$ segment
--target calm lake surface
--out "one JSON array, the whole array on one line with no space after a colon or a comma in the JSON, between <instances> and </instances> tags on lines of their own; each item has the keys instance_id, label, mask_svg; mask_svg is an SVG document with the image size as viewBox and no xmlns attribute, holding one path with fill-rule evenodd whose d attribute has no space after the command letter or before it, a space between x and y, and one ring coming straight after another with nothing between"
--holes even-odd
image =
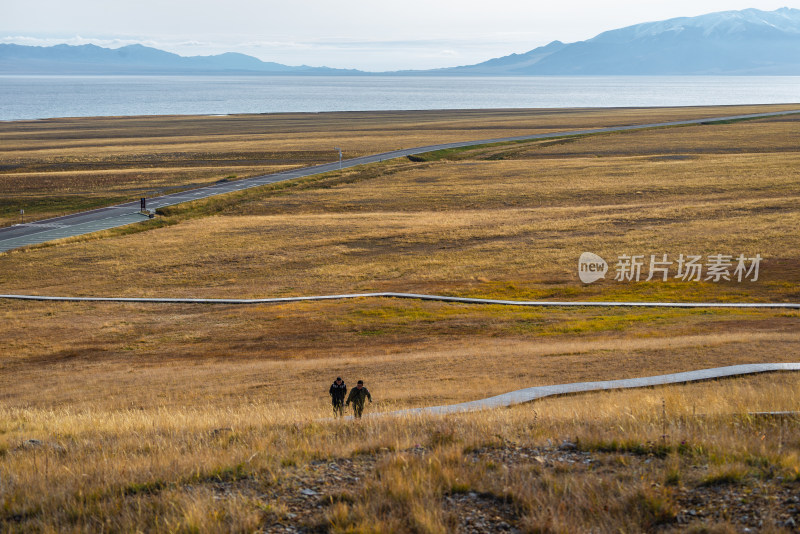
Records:
<instances>
[{"instance_id":1,"label":"calm lake surface","mask_svg":"<svg viewBox=\"0 0 800 534\"><path fill-rule=\"evenodd\" d=\"M308 76L253 76L231 77L209 76L0 76L0 120L42 119L55 117L182 114L212 114L429 109L669 106L786 103L800 103L800 77L675 76L505 77L411 77L386 76L332 77Z\"/></svg>"}]
</instances>

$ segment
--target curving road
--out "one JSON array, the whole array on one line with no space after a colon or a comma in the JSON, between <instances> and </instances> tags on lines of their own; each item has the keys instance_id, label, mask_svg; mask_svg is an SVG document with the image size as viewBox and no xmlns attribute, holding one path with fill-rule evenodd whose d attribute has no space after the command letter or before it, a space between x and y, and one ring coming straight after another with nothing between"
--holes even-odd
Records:
<instances>
[{"instance_id":1,"label":"curving road","mask_svg":"<svg viewBox=\"0 0 800 534\"><path fill-rule=\"evenodd\" d=\"M82 212L60 217L0 228L0 253L16 248L108 229L144 221L149 218L139 213L139 201ZM345 160L340 167L345 168L440 150L504 142L544 139L653 128L771 117L798 114L800 110L740 115L635 125L547 133L501 138L466 141L405 149ZM340 163L332 163L302 168L230 182L220 183L204 187L148 199L148 208L153 209L303 177L321 174L339 169Z\"/></svg>"}]
</instances>

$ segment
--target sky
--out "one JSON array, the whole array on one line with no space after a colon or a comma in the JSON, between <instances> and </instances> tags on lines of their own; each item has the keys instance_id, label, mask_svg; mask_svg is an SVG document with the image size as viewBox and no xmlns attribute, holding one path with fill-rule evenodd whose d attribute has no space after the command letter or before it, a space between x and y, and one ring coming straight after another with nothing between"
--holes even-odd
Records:
<instances>
[{"instance_id":1,"label":"sky","mask_svg":"<svg viewBox=\"0 0 800 534\"><path fill-rule=\"evenodd\" d=\"M288 65L308 65L376 71L433 68L472 64L513 53L522 53L555 40L571 42L588 39L604 31L635 24L683 16L692 16L718 11L752 8L770 11L782 7L800 8L800 0L596 0L560 0L552 3L532 0L337 0L2 0L0 7L0 42L42 46L58 44L92 44L112 48L138 43L187 56L237 52Z\"/></svg>"}]
</instances>

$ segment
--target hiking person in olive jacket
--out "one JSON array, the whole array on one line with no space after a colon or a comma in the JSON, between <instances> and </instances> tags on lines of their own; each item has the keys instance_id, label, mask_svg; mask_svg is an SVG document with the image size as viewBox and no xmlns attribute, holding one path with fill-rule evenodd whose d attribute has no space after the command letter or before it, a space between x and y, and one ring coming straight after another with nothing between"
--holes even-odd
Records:
<instances>
[{"instance_id":1,"label":"hiking person in olive jacket","mask_svg":"<svg viewBox=\"0 0 800 534\"><path fill-rule=\"evenodd\" d=\"M344 404L347 388L341 377L337 377L336 379L330 387L329 392L332 401L334 416L340 417L344 415Z\"/></svg>"},{"instance_id":2,"label":"hiking person in olive jacket","mask_svg":"<svg viewBox=\"0 0 800 534\"><path fill-rule=\"evenodd\" d=\"M353 402L354 418L361 418L364 409L365 399L369 399L370 403L372 402L371 394L369 392L363 385L363 380L358 380L356 388L352 388L346 402L348 406Z\"/></svg>"}]
</instances>

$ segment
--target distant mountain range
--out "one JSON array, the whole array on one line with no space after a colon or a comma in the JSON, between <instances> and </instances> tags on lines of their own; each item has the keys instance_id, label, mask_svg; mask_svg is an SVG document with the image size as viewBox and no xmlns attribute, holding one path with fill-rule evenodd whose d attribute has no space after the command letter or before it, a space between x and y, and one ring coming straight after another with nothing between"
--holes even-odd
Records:
<instances>
[{"instance_id":1,"label":"distant mountain range","mask_svg":"<svg viewBox=\"0 0 800 534\"><path fill-rule=\"evenodd\" d=\"M800 75L800 9L783 8L769 12L751 9L713 13L695 17L645 23L605 32L589 40L567 44L557 41L522 54L514 54L473 65L429 70L389 72L379 74L403 75L476 76L563 75ZM140 45L109 49L92 45L40 47L0 44L0 74L205 74L228 75L238 74L267 75L372 75L377 73L323 67L287 66L236 53L207 56L185 57Z\"/></svg>"},{"instance_id":2,"label":"distant mountain range","mask_svg":"<svg viewBox=\"0 0 800 534\"><path fill-rule=\"evenodd\" d=\"M236 53L226 53L218 55L186 57L142 45L131 45L115 49L104 48L90 44L77 46L59 45L48 47L25 46L12 44L0 44L0 73L4 74L103 75L167 75L216 74L328 75L363 74L359 71L351 70L304 66L294 67L272 62L264 62L254 57Z\"/></svg>"},{"instance_id":3,"label":"distant mountain range","mask_svg":"<svg viewBox=\"0 0 800 534\"><path fill-rule=\"evenodd\" d=\"M557 41L523 54L513 54L474 65L436 70L440 74L485 75L679 75L800 75L800 9L782 8L769 12L754 9L720 12L689 18L680 18L640 24L602 33L589 40L567 44Z\"/></svg>"}]
</instances>

